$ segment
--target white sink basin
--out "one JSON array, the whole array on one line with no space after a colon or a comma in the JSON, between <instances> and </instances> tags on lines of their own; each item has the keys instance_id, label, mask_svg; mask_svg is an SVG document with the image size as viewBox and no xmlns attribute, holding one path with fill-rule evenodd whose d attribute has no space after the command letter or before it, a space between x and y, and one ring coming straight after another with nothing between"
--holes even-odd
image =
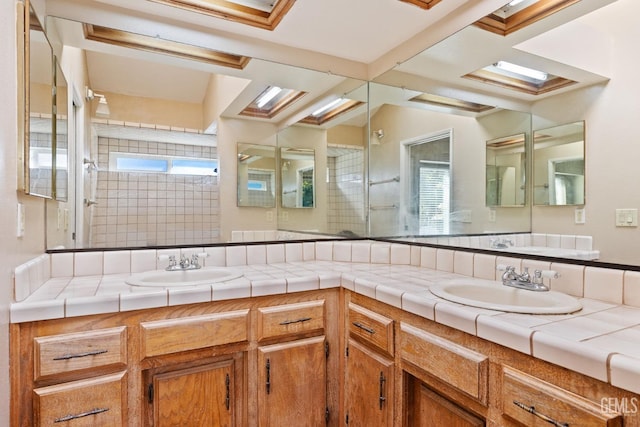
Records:
<instances>
[{"instance_id":1,"label":"white sink basin","mask_svg":"<svg viewBox=\"0 0 640 427\"><path fill-rule=\"evenodd\" d=\"M431 286L430 291L435 295L444 299L466 305L508 312L535 314L563 314L575 312L582 308L581 303L575 298L569 295L553 291L539 292L513 288L505 286L498 282L494 282L478 280L457 280Z\"/></svg>"},{"instance_id":2,"label":"white sink basin","mask_svg":"<svg viewBox=\"0 0 640 427\"><path fill-rule=\"evenodd\" d=\"M136 286L159 287L193 286L228 281L242 276L242 272L226 267L204 267L204 268L193 270L180 270L176 271L156 270L133 275L125 280L127 284Z\"/></svg>"}]
</instances>

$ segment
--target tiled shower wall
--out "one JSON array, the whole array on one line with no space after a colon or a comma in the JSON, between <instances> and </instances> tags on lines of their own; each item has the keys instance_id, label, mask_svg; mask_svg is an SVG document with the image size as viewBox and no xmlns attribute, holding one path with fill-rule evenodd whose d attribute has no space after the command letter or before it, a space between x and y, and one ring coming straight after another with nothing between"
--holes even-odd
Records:
<instances>
[{"instance_id":1,"label":"tiled shower wall","mask_svg":"<svg viewBox=\"0 0 640 427\"><path fill-rule=\"evenodd\" d=\"M51 195L52 183L52 172L51 168L30 168L29 173L29 191L34 194L45 195ZM30 132L29 137L29 145L33 148L40 148L40 147L51 150L52 144L51 133Z\"/></svg>"},{"instance_id":2,"label":"tiled shower wall","mask_svg":"<svg viewBox=\"0 0 640 427\"><path fill-rule=\"evenodd\" d=\"M98 173L95 200L96 204L92 206L91 225L91 245L95 247L178 245L216 243L220 242L219 187L217 177L209 176L174 175L150 173L109 172L109 153L113 151L182 156L200 158L217 158L216 147L210 147L98 137Z\"/></svg>"},{"instance_id":3,"label":"tiled shower wall","mask_svg":"<svg viewBox=\"0 0 640 427\"><path fill-rule=\"evenodd\" d=\"M354 233L359 236L365 235L364 200L363 176L364 170L364 160L363 149L336 149L331 151L327 161L329 172L328 195L329 200L328 207L328 224L329 232L335 234L344 234L348 237L348 232ZM332 152L337 155L332 156Z\"/></svg>"}]
</instances>

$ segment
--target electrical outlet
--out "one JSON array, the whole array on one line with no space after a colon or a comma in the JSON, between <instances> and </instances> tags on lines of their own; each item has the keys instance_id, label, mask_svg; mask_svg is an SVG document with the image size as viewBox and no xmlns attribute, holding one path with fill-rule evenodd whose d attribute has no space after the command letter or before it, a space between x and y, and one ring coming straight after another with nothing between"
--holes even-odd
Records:
<instances>
[{"instance_id":1,"label":"electrical outlet","mask_svg":"<svg viewBox=\"0 0 640 427\"><path fill-rule=\"evenodd\" d=\"M489 222L495 222L496 220L496 211L494 209L490 209L489 212Z\"/></svg>"},{"instance_id":2,"label":"electrical outlet","mask_svg":"<svg viewBox=\"0 0 640 427\"><path fill-rule=\"evenodd\" d=\"M585 224L586 220L585 216L585 212L584 208L576 208L574 214L574 220L575 224Z\"/></svg>"}]
</instances>

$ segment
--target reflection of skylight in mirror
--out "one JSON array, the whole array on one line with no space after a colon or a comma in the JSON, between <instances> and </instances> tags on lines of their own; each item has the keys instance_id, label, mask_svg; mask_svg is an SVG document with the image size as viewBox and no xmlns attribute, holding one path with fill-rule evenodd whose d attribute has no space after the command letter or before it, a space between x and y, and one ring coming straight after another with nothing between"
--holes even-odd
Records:
<instances>
[{"instance_id":1,"label":"reflection of skylight in mirror","mask_svg":"<svg viewBox=\"0 0 640 427\"><path fill-rule=\"evenodd\" d=\"M272 118L279 112L299 99L307 93L274 85L267 87L248 105L239 113L242 115L263 118Z\"/></svg>"}]
</instances>

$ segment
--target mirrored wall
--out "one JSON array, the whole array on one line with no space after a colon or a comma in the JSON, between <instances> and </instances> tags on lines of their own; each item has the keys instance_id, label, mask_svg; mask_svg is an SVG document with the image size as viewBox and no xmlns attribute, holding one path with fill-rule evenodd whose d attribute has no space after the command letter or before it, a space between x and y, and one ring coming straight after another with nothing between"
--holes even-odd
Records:
<instances>
[{"instance_id":1,"label":"mirrored wall","mask_svg":"<svg viewBox=\"0 0 640 427\"><path fill-rule=\"evenodd\" d=\"M540 234L558 236L591 236L596 249L599 241L614 247L607 239L620 239L621 229L603 231L589 224L601 218L595 202L587 198L587 188L597 190L601 185L590 177L606 175L594 157L585 157L593 138L585 138L584 123L607 111L588 107L605 91L607 77L569 65L561 70L578 82L555 93L535 95L514 92L475 81L464 87L456 79L498 59L470 55L478 42L497 56L511 52L511 46L555 29L543 21L540 26L505 38L492 35L473 25L435 45L369 83L251 58L245 70L237 71L172 59L170 74L157 55L119 47L107 54L91 41L72 46L86 52L92 91L104 95L109 104L110 117L97 115L98 99L86 100L83 175L81 184L76 173L76 209L79 220L74 231L84 230L82 240L76 240L75 247L102 247L92 238L99 227L112 228L96 219L97 208L122 194L119 184L94 178L111 167L111 151L101 148L98 127L111 121L135 124L138 132L153 126L156 131L199 135L204 141L193 145L208 147L220 166L208 204L210 212L196 214L216 219L204 226L215 231L204 240L191 239L188 244L226 243L234 233L246 233L250 240L301 238L332 236L385 238L457 245L441 237L495 236L505 234ZM152 186L146 174L135 181L136 207L131 200L111 211L117 223L126 205L128 218L135 216L138 225L159 230L158 215L179 219L171 228L175 231L187 230L193 204L203 203L187 197L194 191L179 183ZM206 99L178 101L167 96L150 102L144 95L131 95L132 86L123 78L107 84L100 74L126 75L117 65L128 64L130 71L150 75L149 67L180 85L182 81L200 82L198 91ZM241 112L272 85L305 92L274 117L247 116ZM241 171L240 158L256 146L265 146L274 152L260 157L275 162L275 166L250 167L265 172L258 179ZM322 121L312 114L337 99L357 102L354 108ZM51 17L64 45L74 43L77 24ZM556 127L582 122L582 140L555 136ZM143 238L116 244L125 247L155 246L158 242ZM128 142L138 137L124 136L115 143L118 152L136 151ZM252 186L268 195L269 200L257 202L244 193ZM587 208L587 225L575 222L574 208ZM294 151L314 158L305 165L295 165ZM550 146L566 149L575 146L583 147L569 154L551 153ZM214 102L205 97L222 87L230 89ZM68 85L84 95L85 82L73 81ZM165 194L165 206L152 201L151 194ZM92 198L91 188L106 190L104 198ZM599 259L632 261L612 253ZM128 191L134 191L132 182L127 182ZM168 244L186 244L183 239ZM585 11L574 13L577 20Z\"/></svg>"}]
</instances>

